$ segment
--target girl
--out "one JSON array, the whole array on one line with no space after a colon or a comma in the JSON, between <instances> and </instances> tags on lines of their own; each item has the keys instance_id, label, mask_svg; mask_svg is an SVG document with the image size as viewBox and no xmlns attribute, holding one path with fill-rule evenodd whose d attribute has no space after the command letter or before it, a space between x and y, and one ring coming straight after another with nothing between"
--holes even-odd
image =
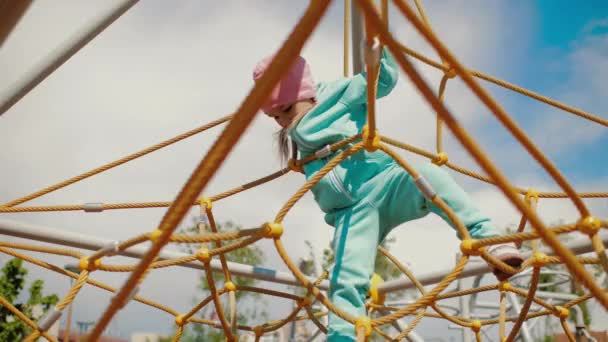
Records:
<instances>
[{"instance_id":1,"label":"girl","mask_svg":"<svg viewBox=\"0 0 608 342\"><path fill-rule=\"evenodd\" d=\"M383 151L369 152L361 150L339 164L316 184L312 189L316 202L325 214L325 221L336 228L332 245L335 256L335 264L331 272L329 297L334 304L356 318L366 315L365 300L374 266L377 247L393 228L405 222L423 217L430 212L436 213L453 226L445 214L423 196L410 175ZM366 122L366 77L365 73L331 82L315 84L305 58L299 57L271 94L262 110L282 127L279 133L279 150L284 161L289 155L289 139L301 157L305 157L329 145L359 133ZM498 235L487 217L478 210L467 195L446 172L430 162L417 167L439 196L455 213L467 228L472 238L479 239ZM390 93L398 80L398 71L394 59L387 50L383 50L376 97L380 98ZM328 341L354 341L355 331L353 325L330 313ZM524 261L513 243L488 247L488 253L517 268ZM306 164L303 168L307 179L314 176L336 153ZM254 81L260 78L272 60L272 56L259 61L253 74ZM510 275L494 269L495 276L501 281L507 279Z\"/></svg>"}]
</instances>

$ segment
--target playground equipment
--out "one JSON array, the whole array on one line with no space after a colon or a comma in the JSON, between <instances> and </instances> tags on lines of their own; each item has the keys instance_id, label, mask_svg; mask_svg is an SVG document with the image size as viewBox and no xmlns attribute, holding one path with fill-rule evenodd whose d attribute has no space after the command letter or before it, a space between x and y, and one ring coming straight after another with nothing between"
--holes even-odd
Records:
<instances>
[{"instance_id":1,"label":"playground equipment","mask_svg":"<svg viewBox=\"0 0 608 342\"><path fill-rule=\"evenodd\" d=\"M332 1L326 0L311 0L308 8L283 45L265 74L256 84L234 115L227 116L126 157L0 206L0 213L62 211L102 212L107 210L169 207L157 229L124 241L112 241L4 219L0 219L0 233L95 251L87 255L72 249L0 241L0 252L10 255L75 279L74 285L58 304L36 323L30 320L1 296L0 304L6 307L35 331L25 341L31 341L41 336L54 341L46 332L87 283L115 293L89 336L94 340L99 337L117 312L132 299L153 306L173 316L178 331L173 339L178 341L186 324L206 324L224 330L227 340L235 341L242 330L252 332L259 338L294 320L310 319L323 333L327 328L318 320L328 312L313 313L310 306L317 302L344 319L354 323L358 340L363 341L374 331L390 341L416 336L411 332L424 317L442 318L474 334L480 341L482 327L498 324L501 340L513 340L521 330L525 339L524 321L536 317L553 315L558 319L571 341L575 339L565 322L577 304L592 298L608 309L608 294L583 266L597 263L607 273L608 261L605 252L607 222L592 215L581 198L608 198L608 192L578 193L510 117L478 83L477 78L505 87L601 125L608 126L608 120L569 106L463 66L435 35L419 1L415 1L418 14L403 0L394 0L395 6L440 55L441 64L398 43L388 29L388 1L382 1L380 12L371 0L355 1L360 13L353 17L353 37L357 42L365 28L365 43L371 47L375 36L392 52L399 65L437 114L437 152L432 153L381 135L377 130L375 118L375 99L379 54L366 55L368 86L368 121L362 133L325 148L311 156L300 160L290 160L289 167L262 178L213 196L200 197L205 187L252 120L267 96L299 52ZM303 195L336 165L362 149L372 151L380 149L388 154L416 179L422 193L452 219L462 237L461 254L453 269L425 275L414 275L400 262L384 249L379 250L402 271L406 278L372 285L369 307L376 315L372 317L351 317L328 300L323 291L327 289L326 272L315 279L307 278L290 258L282 243L283 219ZM26 202L128 162L226 122L226 127L173 201L134 203L91 203L49 206L20 206ZM391 146L424 156L436 164L497 186L522 214L517 232L494 238L472 240L464 226L424 180ZM458 76L555 181L563 192L540 192L513 186L442 103L446 82ZM328 153L334 155L333 159L295 193L272 220L259 226L234 232L217 231L212 207L224 199L292 172L299 172L303 164ZM182 313L138 295L139 286L150 270L177 265L204 269L211 294L188 312ZM0 96L1 114L138 1L124 1L32 72L16 88ZM235 291L250 291L294 300L296 307L286 318L255 326L237 325ZM564 264L570 275L588 291L584 295L567 298L560 306L545 301L538 290L541 273L548 264ZM253 265L241 265L227 262L223 254L256 242L262 239L270 239L291 273L283 273ZM479 256L492 265L508 273L532 272L526 290L508 282L448 292L447 287L459 278L488 273L489 265L467 265L472 256ZM499 316L491 319L471 318L467 312L448 313L441 305L441 300L496 290L500 293ZM580 221L548 228L536 214L535 209L540 198L569 198L580 213ZM530 241L533 249L519 270L493 258L485 248L500 243ZM487 174L481 175L451 163L442 145L442 132L445 125ZM232 281L233 274L304 287L308 293L304 296L240 285ZM178 225L192 206L198 206L206 219L198 223L201 227L209 222L212 233L174 234ZM442 71L444 75L436 95L412 66L409 58L415 58ZM79 274L26 255L18 249L73 257L78 260ZM385 305L383 294L407 288L416 288L421 296L413 302L395 306ZM131 273L126 282L117 290L92 279L91 274L99 271ZM194 243L202 245L194 254L160 251L168 243ZM214 305L219 321L196 318L195 314L206 305ZM140 260L134 265L118 265L107 262L116 254L136 257ZM581 231L587 238L567 244L561 242L557 236ZM390 336L379 328L387 323L399 328L399 334ZM218 289L212 270L223 272L226 282ZM345 34L345 56L344 73L348 75L348 34ZM345 3L345 33L348 33L350 2ZM221 297L228 294L230 307L226 316ZM399 321L405 317L415 317L406 328ZM516 313L507 317L507 301ZM596 257L582 257L576 255L593 251ZM353 59L359 64L361 59L354 48ZM515 296L526 298L520 308ZM508 322L514 322L509 332L505 331ZM150 247L137 246L150 241ZM533 228L524 232L527 223ZM9 12L18 16L22 11Z\"/></svg>"}]
</instances>

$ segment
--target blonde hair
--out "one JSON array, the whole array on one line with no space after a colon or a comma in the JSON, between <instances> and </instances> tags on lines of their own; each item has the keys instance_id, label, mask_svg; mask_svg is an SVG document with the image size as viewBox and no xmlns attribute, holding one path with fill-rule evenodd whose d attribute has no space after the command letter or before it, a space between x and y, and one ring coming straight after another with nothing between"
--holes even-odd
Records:
<instances>
[{"instance_id":1,"label":"blonde hair","mask_svg":"<svg viewBox=\"0 0 608 342\"><path fill-rule=\"evenodd\" d=\"M303 116L307 114L307 112L304 112L295 117L289 126L284 127L279 130L275 135L277 141L277 145L279 157L282 165L286 165L290 158L297 159L297 146L294 141L291 141L291 149L290 146L290 141L289 134L290 130L296 126ZM314 97L312 100L315 101Z\"/></svg>"}]
</instances>

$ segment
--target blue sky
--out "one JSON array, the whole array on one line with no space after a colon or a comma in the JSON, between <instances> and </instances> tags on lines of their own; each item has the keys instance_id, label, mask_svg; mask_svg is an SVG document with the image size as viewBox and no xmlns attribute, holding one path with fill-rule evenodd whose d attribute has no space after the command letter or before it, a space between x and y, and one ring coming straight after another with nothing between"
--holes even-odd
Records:
<instances>
[{"instance_id":1,"label":"blue sky","mask_svg":"<svg viewBox=\"0 0 608 342\"><path fill-rule=\"evenodd\" d=\"M551 59L559 60L566 58L573 51L580 47L586 41L603 37L603 45L597 47L602 49L604 59L608 57L608 45L605 40L608 35L608 2L599 0L582 1L552 0L537 1L535 16L538 30L532 35L533 41L530 56L535 65L530 68L531 73L529 78L524 81L526 85L538 82L540 86L540 92L549 95L559 87L560 81L567 80L569 72L574 72L566 66L563 70L548 67L542 68L544 60ZM591 143L582 145L576 153L561 156L556 160L565 173L577 178L606 176L608 164L608 154L604 152L608 146L608 135L605 128L603 134L598 139ZM585 103L581 103L579 108L607 119L608 115L608 86L601 95L589 108L585 107ZM604 74L608 66L604 63ZM569 104L579 106L578 102ZM563 114L557 112L555 116Z\"/></svg>"},{"instance_id":2,"label":"blue sky","mask_svg":"<svg viewBox=\"0 0 608 342\"><path fill-rule=\"evenodd\" d=\"M518 62L496 76L505 80L606 119L606 109L608 105L608 87L591 86L593 76L605 75L608 71L608 66L605 61L608 57L608 3L604 1L587 1L577 2L559 0L518 3L506 16L510 17L514 26L525 25L529 28L524 36L512 37L526 42L504 46L504 59L516 58ZM604 152L608 142L606 128L558 109L509 91L491 85L490 88L498 100L537 144L575 185L584 183L590 179L607 178L605 169L608 164L608 155ZM492 124L482 129L487 130L485 135L496 144L504 144L515 147L515 142L501 127ZM553 150L552 145L557 146L566 136L574 136L575 145L568 147L561 146ZM559 128L551 130L542 128L548 123ZM595 64L586 65L590 57ZM581 191L602 190L586 188ZM514 153L525 159L519 151ZM534 174L543 175L539 169ZM517 170L524 166L512 166ZM504 30L512 30L507 25ZM586 137L584 131L590 132Z\"/></svg>"}]
</instances>

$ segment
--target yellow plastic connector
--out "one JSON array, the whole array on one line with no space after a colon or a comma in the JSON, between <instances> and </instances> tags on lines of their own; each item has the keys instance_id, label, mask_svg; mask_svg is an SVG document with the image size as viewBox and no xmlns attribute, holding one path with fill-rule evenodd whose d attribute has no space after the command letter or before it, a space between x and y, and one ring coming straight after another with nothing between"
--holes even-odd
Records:
<instances>
[{"instance_id":1,"label":"yellow plastic connector","mask_svg":"<svg viewBox=\"0 0 608 342\"><path fill-rule=\"evenodd\" d=\"M535 267L539 268L544 266L549 263L549 258L545 253L539 252L535 252L533 255L533 260L532 264L534 268Z\"/></svg>"},{"instance_id":2,"label":"yellow plastic connector","mask_svg":"<svg viewBox=\"0 0 608 342\"><path fill-rule=\"evenodd\" d=\"M303 307L308 306L312 303L312 299L308 296L304 297L298 300L299 306Z\"/></svg>"},{"instance_id":3,"label":"yellow plastic connector","mask_svg":"<svg viewBox=\"0 0 608 342\"><path fill-rule=\"evenodd\" d=\"M498 287L499 291L504 292L508 292L510 289L511 291L512 285L507 281L503 281L498 284Z\"/></svg>"},{"instance_id":4,"label":"yellow plastic connector","mask_svg":"<svg viewBox=\"0 0 608 342\"><path fill-rule=\"evenodd\" d=\"M369 291L371 300L373 304L382 305L384 304L385 300L386 297L384 293L380 293L378 289L379 286L384 282L383 278L379 275L375 273L374 273L370 281L370 287Z\"/></svg>"},{"instance_id":5,"label":"yellow plastic connector","mask_svg":"<svg viewBox=\"0 0 608 342\"><path fill-rule=\"evenodd\" d=\"M596 234L600 229L601 225L599 219L593 216L588 216L578 222L578 227L580 231L591 236Z\"/></svg>"},{"instance_id":6,"label":"yellow plastic connector","mask_svg":"<svg viewBox=\"0 0 608 342\"><path fill-rule=\"evenodd\" d=\"M369 152L373 152L377 150L380 146L380 136L377 131L378 130L374 131L372 135L370 135L369 128L367 124L362 128L362 142L363 140L365 150Z\"/></svg>"},{"instance_id":7,"label":"yellow plastic connector","mask_svg":"<svg viewBox=\"0 0 608 342\"><path fill-rule=\"evenodd\" d=\"M264 225L265 233L265 237L270 238L280 238L283 233L283 228L282 224L278 223L265 223Z\"/></svg>"},{"instance_id":8,"label":"yellow plastic connector","mask_svg":"<svg viewBox=\"0 0 608 342\"><path fill-rule=\"evenodd\" d=\"M101 259L95 259L93 263L91 263L88 257L81 257L79 261L79 268L81 271L86 270L90 272L94 271L100 267L101 265Z\"/></svg>"},{"instance_id":9,"label":"yellow plastic connector","mask_svg":"<svg viewBox=\"0 0 608 342\"><path fill-rule=\"evenodd\" d=\"M231 292L236 290L236 286L233 282L229 281L224 284L224 286L225 290Z\"/></svg>"},{"instance_id":10,"label":"yellow plastic connector","mask_svg":"<svg viewBox=\"0 0 608 342\"><path fill-rule=\"evenodd\" d=\"M561 319L567 319L570 315L570 311L569 309L562 306L557 306L555 307L556 311L554 314Z\"/></svg>"},{"instance_id":11,"label":"yellow plastic connector","mask_svg":"<svg viewBox=\"0 0 608 342\"><path fill-rule=\"evenodd\" d=\"M182 326L186 323L183 314L176 316L175 321L176 325L181 327Z\"/></svg>"},{"instance_id":12,"label":"yellow plastic connector","mask_svg":"<svg viewBox=\"0 0 608 342\"><path fill-rule=\"evenodd\" d=\"M470 255L477 256L481 254L481 252L478 247L474 247L474 243L477 241L474 239L465 239L461 241L460 248L463 254L466 255Z\"/></svg>"},{"instance_id":13,"label":"yellow plastic connector","mask_svg":"<svg viewBox=\"0 0 608 342\"><path fill-rule=\"evenodd\" d=\"M432 163L438 166L441 166L446 164L448 160L448 156L447 153L443 152L440 152L435 159L433 159Z\"/></svg>"},{"instance_id":14,"label":"yellow plastic connector","mask_svg":"<svg viewBox=\"0 0 608 342\"><path fill-rule=\"evenodd\" d=\"M257 326L252 329L256 337L262 336L264 333L264 328L261 326Z\"/></svg>"},{"instance_id":15,"label":"yellow plastic connector","mask_svg":"<svg viewBox=\"0 0 608 342\"><path fill-rule=\"evenodd\" d=\"M159 229L157 229L149 233L148 237L152 242L156 242L160 237L162 235L162 231Z\"/></svg>"},{"instance_id":16,"label":"yellow plastic connector","mask_svg":"<svg viewBox=\"0 0 608 342\"><path fill-rule=\"evenodd\" d=\"M209 210L211 210L213 205L211 199L207 197L202 197L201 199L200 197L199 204L202 209L203 207Z\"/></svg>"},{"instance_id":17,"label":"yellow plastic connector","mask_svg":"<svg viewBox=\"0 0 608 342\"><path fill-rule=\"evenodd\" d=\"M447 70L444 71L445 76L446 76L450 79L451 79L457 76L457 72L455 68L452 67L449 63L445 62L444 61L444 65Z\"/></svg>"},{"instance_id":18,"label":"yellow plastic connector","mask_svg":"<svg viewBox=\"0 0 608 342\"><path fill-rule=\"evenodd\" d=\"M304 173L303 167L297 163L298 162L294 159L290 159L288 162L288 168L293 171L295 172Z\"/></svg>"},{"instance_id":19,"label":"yellow plastic connector","mask_svg":"<svg viewBox=\"0 0 608 342\"><path fill-rule=\"evenodd\" d=\"M525 203L530 204L533 197L538 203L539 198L539 194L535 189L531 188L529 188L526 193L525 197L524 198Z\"/></svg>"},{"instance_id":20,"label":"yellow plastic connector","mask_svg":"<svg viewBox=\"0 0 608 342\"><path fill-rule=\"evenodd\" d=\"M482 325L481 321L477 320L473 320L472 322L471 320L471 329L475 332L479 332L482 326Z\"/></svg>"},{"instance_id":21,"label":"yellow plastic connector","mask_svg":"<svg viewBox=\"0 0 608 342\"><path fill-rule=\"evenodd\" d=\"M208 249L200 249L196 254L196 259L205 264L210 262L211 258L211 256Z\"/></svg>"},{"instance_id":22,"label":"yellow plastic connector","mask_svg":"<svg viewBox=\"0 0 608 342\"><path fill-rule=\"evenodd\" d=\"M363 316L358 318L355 322L355 333L356 333L362 328L366 329L365 330L365 336L370 336L372 331L372 328L371 321L368 316Z\"/></svg>"}]
</instances>

